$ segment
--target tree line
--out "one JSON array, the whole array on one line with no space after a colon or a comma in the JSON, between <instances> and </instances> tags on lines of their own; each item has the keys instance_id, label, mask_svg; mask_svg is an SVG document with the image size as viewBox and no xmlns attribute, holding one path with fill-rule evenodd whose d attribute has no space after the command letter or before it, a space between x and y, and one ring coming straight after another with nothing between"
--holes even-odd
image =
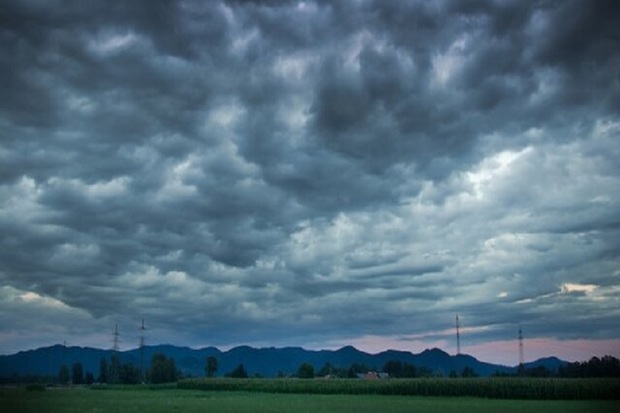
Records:
<instances>
[{"instance_id":1,"label":"tree line","mask_svg":"<svg viewBox=\"0 0 620 413\"><path fill-rule=\"evenodd\" d=\"M319 377L344 378L357 378L370 372L377 374L377 372L386 373L389 377L396 378L408 378L431 377L434 375L432 369L421 366L416 366L396 360L392 360L385 363L380 371L375 366L369 366L363 363L353 363L347 367L339 367L327 362L318 370L310 363L305 362L299 365L296 373L291 375L281 372L278 373L278 377L284 377L291 376L304 379ZM226 374L225 377L234 378L247 378L250 376L242 363ZM473 377L476 375L471 368L465 368L461 374L464 377ZM252 377L260 377L258 374ZM206 376L213 377L211 374ZM454 373L452 374L458 376L458 374Z\"/></svg>"},{"instance_id":2,"label":"tree line","mask_svg":"<svg viewBox=\"0 0 620 413\"><path fill-rule=\"evenodd\" d=\"M340 378L356 378L368 372L379 372L386 373L391 378L416 378L444 376L443 372L435 372L431 369L423 366L418 366L397 360L388 360L379 371L374 365L370 367L362 363L356 363L344 368L335 366L330 363L325 363L321 369L316 370L311 363L301 363L293 377L302 378L327 377ZM567 363L559 367L557 371L541 366L529 368L519 367L515 373L497 373L493 376L549 377L586 378L620 377L620 362L617 358L608 355L601 358L593 357L589 361ZM471 366L466 366L462 370L449 372L448 377L457 377L472 378L479 376ZM225 377L238 378L246 378L250 376L242 363L226 374ZM212 360L216 367L207 376L212 378L217 368L217 360ZM277 377L286 377L287 374L280 372Z\"/></svg>"},{"instance_id":3,"label":"tree line","mask_svg":"<svg viewBox=\"0 0 620 413\"><path fill-rule=\"evenodd\" d=\"M62 365L56 377L31 375L22 377L16 375L0 378L0 383L45 383L56 382L62 384L90 385L94 383L118 384L159 383L174 382L182 378L182 373L176 367L175 360L162 353L157 353L152 356L149 367L143 370L131 363L122 363L118 354L114 353L109 359L104 357L100 359L99 372L96 378L92 372L84 371L82 364L78 362L73 363L70 368L66 363ZM355 378L368 372L385 372L392 378L412 378L441 376L446 375L422 366L417 366L396 360L390 360L385 363L380 370L373 366L368 366L362 363L354 363L347 367L339 367L327 362L318 371L311 363L302 363L294 373L279 372L278 377L312 378L316 377ZM615 357L607 355L601 358L593 357L589 361L565 363L556 370L551 370L544 366L529 368L520 366L515 373L496 373L495 376L546 377L589 378L620 377L620 361ZM217 357L210 356L205 359L204 373L206 377L215 377L219 368ZM224 377L239 378L246 378L250 375L242 363L225 373ZM476 377L477 375L473 368L467 367L460 371L451 371L447 377ZM252 377L261 377L256 374Z\"/></svg>"},{"instance_id":4,"label":"tree line","mask_svg":"<svg viewBox=\"0 0 620 413\"><path fill-rule=\"evenodd\" d=\"M152 356L150 367L142 374L141 370L130 363L122 364L117 354L113 354L109 363L104 357L100 362L100 371L96 381L100 383L119 384L136 384L141 382L158 383L176 382L183 375L177 370L174 359L166 357L163 353L157 353ZM363 363L354 363L345 368L335 366L329 362L324 364L318 371L311 363L302 363L294 376L300 378L328 377L341 378L356 378L366 373L379 371L385 373L391 378L417 378L444 375L434 373L432 369L422 366L418 366L397 360L388 360L380 370L373 366L369 367ZM620 362L617 358L610 356L605 356L601 358L593 357L589 361L568 363L561 366L557 371L553 371L543 366L528 368L520 367L515 374L497 373L496 376L508 376L513 375L527 377L567 377L578 378L601 377L620 377ZM83 374L81 364L75 363L72 369L72 383L77 384L90 384L94 382L92 373ZM215 377L219 367L217 357L209 356L206 360L204 372L206 377ZM250 376L242 362L232 370L224 374L226 378L246 378ZM478 377L473 367L466 366L460 371L450 371L448 377ZM69 383L69 368L63 366L59 375L60 383ZM281 372L277 375L284 378L286 374Z\"/></svg>"},{"instance_id":5,"label":"tree line","mask_svg":"<svg viewBox=\"0 0 620 413\"><path fill-rule=\"evenodd\" d=\"M503 374L497 373L496 376L509 376L534 377L584 378L603 378L620 377L620 360L610 355L607 355L601 358L593 356L589 361L575 362L569 362L560 366L557 370L552 370L544 366L539 366L526 368L522 365L519 366L515 374Z\"/></svg>"},{"instance_id":6,"label":"tree line","mask_svg":"<svg viewBox=\"0 0 620 413\"><path fill-rule=\"evenodd\" d=\"M150 367L143 371L138 367L130 363L121 363L117 354L113 354L108 365L107 359L103 358L100 361L100 372L97 381L98 383L119 384L126 384L151 383L155 384L175 382L181 377L181 373L177 370L174 358L168 357L164 354L160 352L154 354L151 358Z\"/></svg>"},{"instance_id":7,"label":"tree line","mask_svg":"<svg viewBox=\"0 0 620 413\"><path fill-rule=\"evenodd\" d=\"M164 383L175 382L181 377L181 373L177 370L175 361L172 357L168 358L162 353L157 353L152 356L151 360L150 367L144 371L139 367L131 363L122 363L117 353L111 355L109 362L104 356L100 359L98 376L95 381L94 375L90 372L84 374L82 364L79 362L74 363L71 372L65 363L60 368L58 375L58 382L61 384L73 384L77 385L86 384L88 385L96 383L101 384L128 384L151 383L155 384Z\"/></svg>"}]
</instances>

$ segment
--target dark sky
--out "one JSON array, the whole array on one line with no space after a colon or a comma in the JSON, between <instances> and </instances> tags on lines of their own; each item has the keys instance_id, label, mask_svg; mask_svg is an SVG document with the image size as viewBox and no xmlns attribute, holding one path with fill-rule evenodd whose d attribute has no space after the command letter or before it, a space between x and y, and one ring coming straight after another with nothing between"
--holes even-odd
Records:
<instances>
[{"instance_id":1,"label":"dark sky","mask_svg":"<svg viewBox=\"0 0 620 413\"><path fill-rule=\"evenodd\" d=\"M242 344L331 348L352 344L372 352L391 347L415 351L436 345L454 353L454 318L461 315L463 350L485 359L517 364L516 335L520 325L526 338L526 358L548 354L577 358L620 353L620 4L615 1L209 1L7 1L0 10L0 354L59 342L108 348L117 323L126 349L137 345L140 320L145 318L149 341L193 346Z\"/></svg>"}]
</instances>

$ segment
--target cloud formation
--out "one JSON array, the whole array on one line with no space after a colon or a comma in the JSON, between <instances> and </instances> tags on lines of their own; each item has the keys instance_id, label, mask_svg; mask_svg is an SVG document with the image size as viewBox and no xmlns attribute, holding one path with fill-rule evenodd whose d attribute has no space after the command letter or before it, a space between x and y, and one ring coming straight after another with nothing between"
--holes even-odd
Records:
<instances>
[{"instance_id":1,"label":"cloud formation","mask_svg":"<svg viewBox=\"0 0 620 413\"><path fill-rule=\"evenodd\" d=\"M65 340L98 341L118 323L135 335L140 317L148 320L152 340L192 345L250 343L327 347L372 337L400 337L405 348L409 337L450 348L452 337L433 333L451 328L456 312L471 329L467 338L472 346L515 338L518 324L532 338L560 340L618 340L620 276L620 53L620 8L614 1L468 2L301 1L297 2L258 2L136 1L128 3L12 1L0 13L0 233L0 275L3 336L0 345L2 352ZM23 313L23 321L7 315Z\"/></svg>"}]
</instances>

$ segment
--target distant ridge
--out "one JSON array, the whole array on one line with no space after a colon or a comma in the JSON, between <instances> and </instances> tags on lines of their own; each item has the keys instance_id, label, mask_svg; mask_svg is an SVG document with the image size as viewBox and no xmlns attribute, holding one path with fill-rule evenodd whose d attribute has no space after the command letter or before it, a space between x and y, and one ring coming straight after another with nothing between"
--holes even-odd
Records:
<instances>
[{"instance_id":1,"label":"distant ridge","mask_svg":"<svg viewBox=\"0 0 620 413\"><path fill-rule=\"evenodd\" d=\"M199 349L170 345L144 346L145 365L148 365L153 354L160 352L175 359L176 367L187 376L203 376L207 356L216 356L219 366L217 375L222 376L242 363L250 375L256 374L266 377L274 377L280 374L288 375L295 374L302 363L311 363L317 371L327 363L340 368L347 368L354 363L364 364L370 369L380 370L387 361L397 361L431 369L436 374L448 375L452 372L460 373L467 366L480 376L489 376L495 373L514 374L518 368L484 362L465 354L451 355L438 348L428 349L416 354L406 351L388 350L375 354L366 353L351 346L346 346L336 350L307 350L300 347L276 347L257 348L246 346L238 346L224 352L215 347L207 347ZM102 357L109 359L113 351L86 347L65 347L61 345L47 347L0 356L0 377L7 378L16 375L57 375L63 360L69 367L75 362L81 362L85 372L92 372L96 377L99 371L99 362ZM549 357L525 364L526 368L542 366L554 371L567 362L554 357ZM140 349L118 352L121 362L140 366Z\"/></svg>"}]
</instances>

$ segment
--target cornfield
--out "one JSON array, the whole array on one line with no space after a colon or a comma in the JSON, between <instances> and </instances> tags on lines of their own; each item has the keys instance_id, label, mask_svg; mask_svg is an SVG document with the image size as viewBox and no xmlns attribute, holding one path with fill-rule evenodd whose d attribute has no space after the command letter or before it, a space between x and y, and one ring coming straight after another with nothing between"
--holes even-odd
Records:
<instances>
[{"instance_id":1,"label":"cornfield","mask_svg":"<svg viewBox=\"0 0 620 413\"><path fill-rule=\"evenodd\" d=\"M276 393L331 394L366 394L389 395L432 396L444 397L455 396L464 396L501 399L532 399L599 400L620 399L620 379L577 379L555 378L516 378L499 377L495 378L433 378L370 380L348 379L256 379L206 378L181 380L178 384L178 388L183 389L216 391L242 391Z\"/></svg>"}]
</instances>

